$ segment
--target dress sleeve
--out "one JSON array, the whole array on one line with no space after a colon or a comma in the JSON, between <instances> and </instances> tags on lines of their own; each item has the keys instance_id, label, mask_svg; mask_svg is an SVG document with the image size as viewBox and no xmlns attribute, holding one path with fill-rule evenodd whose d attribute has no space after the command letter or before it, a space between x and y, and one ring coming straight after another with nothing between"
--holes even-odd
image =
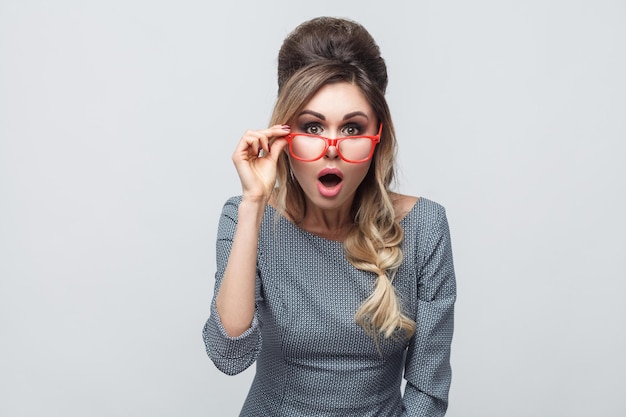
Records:
<instances>
[{"instance_id":1,"label":"dress sleeve","mask_svg":"<svg viewBox=\"0 0 626 417\"><path fill-rule=\"evenodd\" d=\"M217 270L215 276L215 286L210 315L203 329L203 337L207 353L218 369L229 375L235 375L247 369L256 359L260 351L262 342L259 322L256 311L250 328L237 337L229 337L222 324L215 302L229 257L237 224L238 201L234 198L227 201L223 208L219 223L217 235L217 251L216 256ZM259 289L259 278L257 272L257 301Z\"/></svg>"},{"instance_id":2,"label":"dress sleeve","mask_svg":"<svg viewBox=\"0 0 626 417\"><path fill-rule=\"evenodd\" d=\"M416 326L416 331L409 344L405 368L405 378L407 382L404 394L405 416L420 416L439 417L444 416L448 405L448 394L451 380L450 349L453 332L453 314L456 295L456 285L448 223L443 207L438 206L436 220L428 233L427 242L423 250L418 251L417 267L418 271L418 292Z\"/></svg>"}]
</instances>

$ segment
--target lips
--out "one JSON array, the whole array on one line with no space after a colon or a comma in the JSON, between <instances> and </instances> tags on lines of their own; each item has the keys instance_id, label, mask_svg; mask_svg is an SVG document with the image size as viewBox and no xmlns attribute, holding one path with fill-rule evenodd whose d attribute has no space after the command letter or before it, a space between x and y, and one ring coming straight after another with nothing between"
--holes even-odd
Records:
<instances>
[{"instance_id":1,"label":"lips","mask_svg":"<svg viewBox=\"0 0 626 417\"><path fill-rule=\"evenodd\" d=\"M319 172L318 177L318 189L321 194L326 197L333 197L337 195L341 189L342 185L343 178L343 174L340 169L332 168L326 168Z\"/></svg>"}]
</instances>

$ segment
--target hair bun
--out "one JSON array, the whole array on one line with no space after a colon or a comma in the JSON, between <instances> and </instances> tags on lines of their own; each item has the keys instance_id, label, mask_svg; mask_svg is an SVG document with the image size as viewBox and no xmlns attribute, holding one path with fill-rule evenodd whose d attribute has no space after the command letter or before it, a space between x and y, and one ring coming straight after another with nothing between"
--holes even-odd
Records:
<instances>
[{"instance_id":1,"label":"hair bun","mask_svg":"<svg viewBox=\"0 0 626 417\"><path fill-rule=\"evenodd\" d=\"M380 54L380 50L374 39L362 25L351 20L329 17L318 17L301 24L289 34L283 43L278 56L278 85L280 91L287 80L298 71L305 67L323 62L329 62L355 67L360 72L367 74L370 79L380 90L384 95L387 85L387 72L385 63Z\"/></svg>"}]
</instances>

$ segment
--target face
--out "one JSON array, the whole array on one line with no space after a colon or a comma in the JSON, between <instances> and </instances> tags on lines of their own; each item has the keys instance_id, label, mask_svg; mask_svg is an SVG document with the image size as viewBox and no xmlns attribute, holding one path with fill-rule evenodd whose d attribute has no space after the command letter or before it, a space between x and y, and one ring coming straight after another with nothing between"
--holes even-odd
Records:
<instances>
[{"instance_id":1,"label":"face","mask_svg":"<svg viewBox=\"0 0 626 417\"><path fill-rule=\"evenodd\" d=\"M323 86L303 108L301 112L291 121L292 133L306 133L318 135L333 139L346 136L373 135L378 134L378 119L371 105L357 86L346 82L339 82ZM340 158L335 146L329 146L322 158L307 163L289 156L293 173L305 194L308 204L324 209L330 209L351 206L356 190L366 175L371 164L371 159L364 162L356 163L347 162Z\"/></svg>"}]
</instances>

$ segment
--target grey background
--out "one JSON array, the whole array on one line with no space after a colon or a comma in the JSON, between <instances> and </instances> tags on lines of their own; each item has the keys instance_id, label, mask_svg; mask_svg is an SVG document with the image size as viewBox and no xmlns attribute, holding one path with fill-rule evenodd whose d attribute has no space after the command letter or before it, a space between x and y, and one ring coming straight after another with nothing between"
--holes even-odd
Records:
<instances>
[{"instance_id":1,"label":"grey background","mask_svg":"<svg viewBox=\"0 0 626 417\"><path fill-rule=\"evenodd\" d=\"M205 355L201 335L213 289L215 230L223 201L241 190L229 156L244 129L266 127L276 92L275 57L283 37L299 22L318 15L349 16L363 23L379 42L390 71L389 99L400 140L400 191L433 199L446 206L451 224L459 293L453 355L454 377L448 416L626 416L624 267L625 235L626 2L620 1L432 1L402 2L345 1L288 2L112 1L0 1L0 388L1 416L235 416L253 377L253 368L233 378L219 373Z\"/></svg>"}]
</instances>

